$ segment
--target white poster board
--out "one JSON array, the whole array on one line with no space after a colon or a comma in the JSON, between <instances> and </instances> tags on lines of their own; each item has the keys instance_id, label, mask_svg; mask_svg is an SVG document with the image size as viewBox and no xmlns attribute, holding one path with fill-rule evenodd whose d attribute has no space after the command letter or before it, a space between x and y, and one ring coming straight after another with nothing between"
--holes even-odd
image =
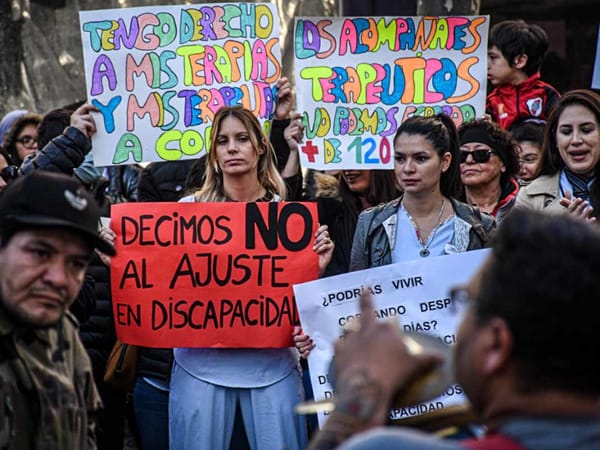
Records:
<instances>
[{"instance_id":1,"label":"white poster board","mask_svg":"<svg viewBox=\"0 0 600 450\"><path fill-rule=\"evenodd\" d=\"M95 116L98 131L93 137L94 165L103 166L196 158L203 155L208 147L211 124L217 110L223 106L242 105L253 111L267 129L274 111L276 98L275 85L281 74L278 16L276 6L269 3L222 3L214 4L128 8L80 12L80 19L86 80L87 98L102 111Z\"/></svg>"},{"instance_id":2,"label":"white poster board","mask_svg":"<svg viewBox=\"0 0 600 450\"><path fill-rule=\"evenodd\" d=\"M316 344L308 360L315 401L330 398L334 391L327 378L329 364L333 355L333 344L342 335L344 326L359 317L359 297L362 289L371 289L377 317L381 319L390 317L397 318L404 330L423 332L437 337L446 344L451 346L455 343L457 328L466 305L454 305L449 296L450 288L466 284L488 255L490 249L422 259L354 272L301 284L294 286L296 302L304 333L310 335ZM461 403L465 400L460 386L455 384L449 387L442 396L427 402L391 411L391 419L403 419ZM318 413L321 427L326 419L327 413Z\"/></svg>"}]
</instances>

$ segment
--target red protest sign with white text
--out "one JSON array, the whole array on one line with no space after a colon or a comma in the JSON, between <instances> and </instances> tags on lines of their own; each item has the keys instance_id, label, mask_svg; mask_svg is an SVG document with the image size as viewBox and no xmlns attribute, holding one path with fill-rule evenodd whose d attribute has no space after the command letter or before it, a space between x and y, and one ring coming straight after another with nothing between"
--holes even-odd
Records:
<instances>
[{"instance_id":1,"label":"red protest sign with white text","mask_svg":"<svg viewBox=\"0 0 600 450\"><path fill-rule=\"evenodd\" d=\"M117 204L112 207L111 226L117 235L116 244L117 254L111 261L111 283L114 318L118 337L126 343L150 347L208 347L223 348L252 347L257 348L290 346L292 329L298 322L292 285L318 278L318 256L312 249L318 220L315 203L262 202L258 203L139 203Z\"/></svg>"}]
</instances>

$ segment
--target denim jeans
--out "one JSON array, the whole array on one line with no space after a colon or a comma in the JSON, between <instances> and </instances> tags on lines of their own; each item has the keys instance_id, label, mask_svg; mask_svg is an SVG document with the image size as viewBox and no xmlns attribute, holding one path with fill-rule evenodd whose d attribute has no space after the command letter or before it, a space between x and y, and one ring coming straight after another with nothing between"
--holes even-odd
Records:
<instances>
[{"instance_id":1,"label":"denim jeans","mask_svg":"<svg viewBox=\"0 0 600 450\"><path fill-rule=\"evenodd\" d=\"M168 408L169 392L161 390L153 386L138 376L134 390L134 401L133 405L138 429L140 436L142 446L142 450L169 450L169 427Z\"/></svg>"}]
</instances>

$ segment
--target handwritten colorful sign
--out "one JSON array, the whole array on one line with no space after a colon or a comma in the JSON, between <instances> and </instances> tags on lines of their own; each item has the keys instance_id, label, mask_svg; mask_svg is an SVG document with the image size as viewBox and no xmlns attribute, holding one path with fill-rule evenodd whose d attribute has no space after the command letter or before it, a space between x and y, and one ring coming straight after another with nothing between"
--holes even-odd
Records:
<instances>
[{"instance_id":1,"label":"handwritten colorful sign","mask_svg":"<svg viewBox=\"0 0 600 450\"><path fill-rule=\"evenodd\" d=\"M466 305L454 303L448 294L452 287L466 283L475 272L489 253L486 249L395 264L341 275L301 284L294 287L303 331L312 337L316 345L309 357L310 377L316 401L330 398L335 394L328 377L329 364L333 355L334 342L343 334L343 327L360 318L359 298L362 292L368 289L373 295L376 316L380 319L396 318L404 330L426 333L436 337L443 343L451 346L455 344L458 325ZM453 383L440 397L415 405L392 409L390 419L404 419L465 402L461 386ZM328 413L319 413L319 421L322 426Z\"/></svg>"},{"instance_id":2,"label":"handwritten colorful sign","mask_svg":"<svg viewBox=\"0 0 600 450\"><path fill-rule=\"evenodd\" d=\"M317 255L312 248L317 225L317 213L315 204L274 202L256 203L135 203L112 205L111 225L117 235L116 243L117 255L111 261L111 283L114 315L117 334L123 342L150 347L286 347L292 345L292 330L298 319L291 285L317 278Z\"/></svg>"},{"instance_id":3,"label":"handwritten colorful sign","mask_svg":"<svg viewBox=\"0 0 600 450\"><path fill-rule=\"evenodd\" d=\"M297 18L295 24L295 61L298 110L302 112L305 129L305 141L301 148L301 161L303 166L317 169L376 168L391 168L393 164L393 137L400 123L412 115L433 115L442 112L452 117L457 124L470 120L484 113L486 86L488 16L465 16L461 17L383 17Z\"/></svg>"},{"instance_id":4,"label":"handwritten colorful sign","mask_svg":"<svg viewBox=\"0 0 600 450\"><path fill-rule=\"evenodd\" d=\"M170 161L200 157L208 149L211 123L217 110L223 106L242 105L252 110L267 126L276 106L274 87L281 74L278 16L275 6L267 3L214 4L133 8L80 12L80 18L88 99L101 110L95 117L99 132L93 137L94 164L103 166L155 161Z\"/></svg>"}]
</instances>

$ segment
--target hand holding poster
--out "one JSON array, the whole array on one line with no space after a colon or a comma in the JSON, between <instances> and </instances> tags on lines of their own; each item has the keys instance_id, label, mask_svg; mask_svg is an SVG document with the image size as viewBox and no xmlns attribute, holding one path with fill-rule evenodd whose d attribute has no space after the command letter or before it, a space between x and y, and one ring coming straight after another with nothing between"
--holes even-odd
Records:
<instances>
[{"instance_id":1,"label":"hand holding poster","mask_svg":"<svg viewBox=\"0 0 600 450\"><path fill-rule=\"evenodd\" d=\"M98 132L93 138L94 164L102 166L155 161L170 161L201 156L207 148L212 120L217 110L223 106L242 105L251 110L263 122L270 119L275 107L274 85L281 75L278 19L276 7L268 3L214 4L133 8L80 12L80 18L88 99L101 111L95 116Z\"/></svg>"},{"instance_id":2,"label":"hand holding poster","mask_svg":"<svg viewBox=\"0 0 600 450\"><path fill-rule=\"evenodd\" d=\"M117 256L111 261L111 282L114 317L118 337L126 343L151 347L286 347L292 345L292 330L298 319L291 285L317 278L317 254L312 250L317 225L316 204L273 202L243 203L135 203L112 205L111 225L116 233Z\"/></svg>"},{"instance_id":3,"label":"hand holding poster","mask_svg":"<svg viewBox=\"0 0 600 450\"><path fill-rule=\"evenodd\" d=\"M484 111L486 90L488 16L438 17L422 17L379 17L297 18L295 29L296 90L304 94L298 96L298 111L303 112L303 122L306 131L305 142L300 151L303 167L334 170L356 168L362 169L393 168L392 140L399 124L412 115L431 116L442 112L453 118L457 125L482 115Z\"/></svg>"},{"instance_id":4,"label":"hand holding poster","mask_svg":"<svg viewBox=\"0 0 600 450\"><path fill-rule=\"evenodd\" d=\"M294 286L303 331L311 336L316 345L309 357L310 374L315 400L331 398L335 393L327 378L330 361L333 355L333 344L343 333L343 327L354 322L360 317L359 298L363 289L372 292L377 319L396 318L403 330L422 332L434 336L447 345L454 345L456 338L456 331L465 305L454 304L449 296L450 288L467 282L475 272L488 254L490 250L478 250L384 266L322 279ZM416 405L394 409L391 413L391 419L403 419L465 402L461 386L456 384L448 387L441 397ZM318 418L321 426L326 419L327 413L319 413Z\"/></svg>"}]
</instances>

